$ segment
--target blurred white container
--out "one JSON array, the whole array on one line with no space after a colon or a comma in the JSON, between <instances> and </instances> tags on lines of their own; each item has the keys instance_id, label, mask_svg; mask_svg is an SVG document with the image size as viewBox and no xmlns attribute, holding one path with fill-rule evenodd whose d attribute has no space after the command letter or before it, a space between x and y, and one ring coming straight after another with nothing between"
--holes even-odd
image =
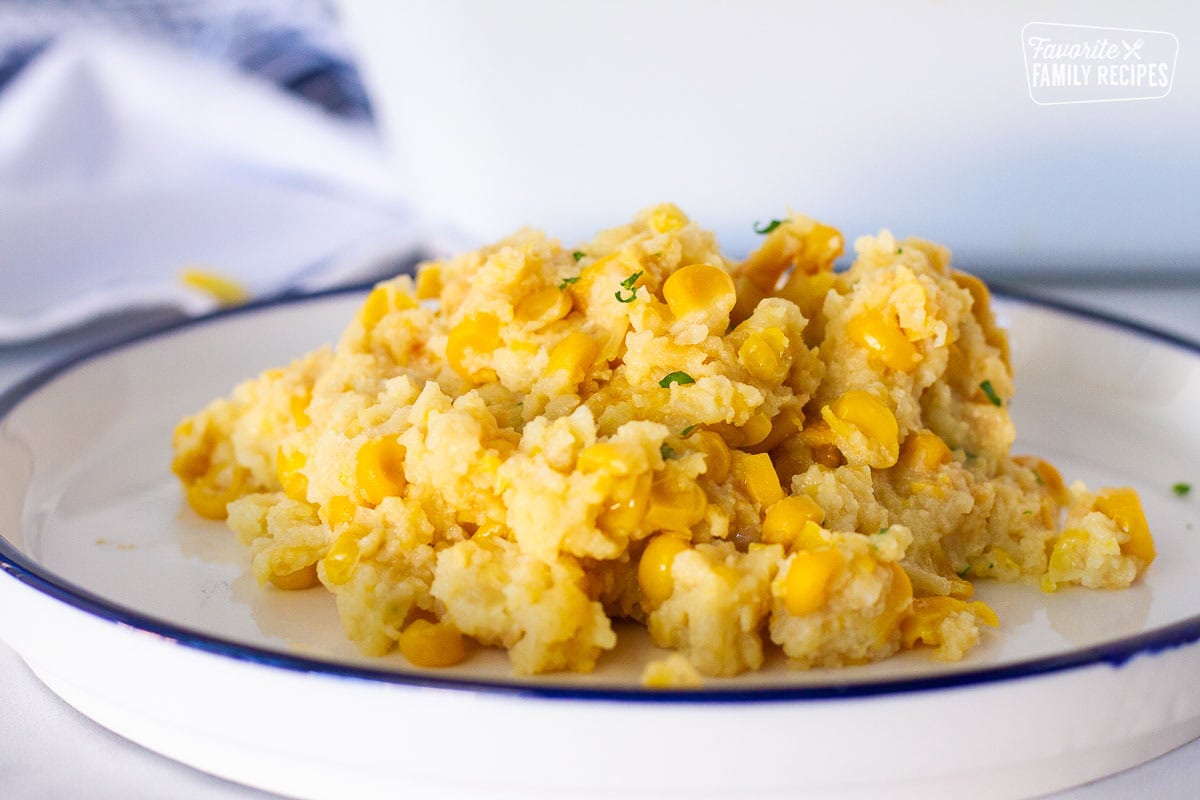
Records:
<instances>
[{"instance_id":1,"label":"blurred white container","mask_svg":"<svg viewBox=\"0 0 1200 800\"><path fill-rule=\"evenodd\" d=\"M1200 146L1200 52L1188 52L1200 38L1200 5L1176 3L1084 3L861 2L841 4L755 0L737 3L670 0L587 2L448 0L429 2L346 0L341 4L386 133L395 146L419 206L483 240L531 223L571 242L652 202L673 199L737 252L753 246L752 224L792 207L831 222L853 237L886 225L899 235L916 234L948 242L964 265L992 274L1108 273L1140 280L1165 271L1200 278ZM1062 105L1037 105L1027 82L1022 28L1035 21L1166 31L1179 40L1171 91L1163 99Z\"/></svg>"}]
</instances>

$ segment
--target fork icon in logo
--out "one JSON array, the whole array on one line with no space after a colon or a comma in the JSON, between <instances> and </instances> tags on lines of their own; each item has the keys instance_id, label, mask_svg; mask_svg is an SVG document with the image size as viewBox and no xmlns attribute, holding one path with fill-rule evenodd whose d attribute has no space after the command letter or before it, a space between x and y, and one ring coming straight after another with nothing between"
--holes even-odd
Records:
<instances>
[{"instance_id":1,"label":"fork icon in logo","mask_svg":"<svg viewBox=\"0 0 1200 800\"><path fill-rule=\"evenodd\" d=\"M1127 41L1123 40L1120 42L1125 49L1123 60L1128 61L1131 56L1136 58L1136 60L1142 60L1142 56L1138 51L1144 46L1144 40L1139 37L1131 46Z\"/></svg>"}]
</instances>

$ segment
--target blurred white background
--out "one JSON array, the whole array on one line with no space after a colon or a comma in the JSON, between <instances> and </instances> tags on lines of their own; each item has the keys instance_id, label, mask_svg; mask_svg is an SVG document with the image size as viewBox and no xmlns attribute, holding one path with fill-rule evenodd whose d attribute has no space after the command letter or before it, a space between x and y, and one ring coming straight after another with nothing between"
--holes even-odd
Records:
<instances>
[{"instance_id":1,"label":"blurred white background","mask_svg":"<svg viewBox=\"0 0 1200 800\"><path fill-rule=\"evenodd\" d=\"M343 9L385 132L414 179L407 188L421 206L489 239L530 221L572 240L654 201L671 200L720 234L725 245L740 253L753 247L752 223L790 206L841 228L851 238L883 228L948 243L965 266L990 277L1033 279L1082 275L1122 280L1173 277L1199 280L1200 151L1194 134L1200 127L1200 6L1185 3L904 1L868 0L837 4L780 0L571 3L529 0L497 4L460 0L430 3L342 0ZM1161 100L1039 106L1031 97L1021 30L1035 20L1155 30L1165 34L1084 29L1078 40L1109 40L1118 54L1106 63L1162 65L1174 78ZM1097 66L1095 59L1064 58L1063 65Z\"/></svg>"},{"instance_id":2,"label":"blurred white background","mask_svg":"<svg viewBox=\"0 0 1200 800\"><path fill-rule=\"evenodd\" d=\"M962 265L993 279L1028 284L1081 281L1142 285L1198 285L1200 152L1193 142L1200 122L1200 6L1179 3L1053 2L859 2L624 0L602 3L346 0L334 6L320 0L0 0L0 345L27 341L130 308L202 313L218 301L178 280L182 268L199 267L236 279L256 298L368 278L409 265L423 254L475 244L531 223L573 242L658 200L674 200L738 254L754 246L753 224L792 207L838 226L851 238L883 227L948 243ZM1173 40L1169 91L1158 100L1041 106L1031 98L1022 28L1035 20L1156 31L1162 35L1096 31L1097 38ZM1129 57L1133 62L1171 57L1148 47Z\"/></svg>"}]
</instances>

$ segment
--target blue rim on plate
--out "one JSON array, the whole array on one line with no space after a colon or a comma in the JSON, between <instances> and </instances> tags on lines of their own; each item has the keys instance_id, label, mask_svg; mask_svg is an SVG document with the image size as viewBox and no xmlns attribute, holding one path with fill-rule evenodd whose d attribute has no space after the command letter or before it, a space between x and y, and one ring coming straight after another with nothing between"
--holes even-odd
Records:
<instances>
[{"instance_id":1,"label":"blue rim on plate","mask_svg":"<svg viewBox=\"0 0 1200 800\"><path fill-rule=\"evenodd\" d=\"M1043 675L1070 669L1107 665L1115 669L1134 657L1192 644L1200 640L1200 615L1146 633L1053 656L1032 659L997 667L958 670L940 675L866 681L848 681L816 686L776 686L752 688L711 688L667 691L638 688L591 687L473 680L404 673L294 655L238 643L172 624L107 600L61 578L23 555L0 533L0 570L35 590L97 618L132 628L199 651L295 672L382 683L406 687L479 692L531 698L644 703L733 703L820 700L866 697L955 688ZM302 295L286 295L219 311L136 334L66 358L31 375L0 394L0 423L31 394L71 368L139 342L245 313L365 291L370 285L358 285ZM1117 328L1200 355L1200 343L1139 323L1006 287L991 287L998 296Z\"/></svg>"}]
</instances>

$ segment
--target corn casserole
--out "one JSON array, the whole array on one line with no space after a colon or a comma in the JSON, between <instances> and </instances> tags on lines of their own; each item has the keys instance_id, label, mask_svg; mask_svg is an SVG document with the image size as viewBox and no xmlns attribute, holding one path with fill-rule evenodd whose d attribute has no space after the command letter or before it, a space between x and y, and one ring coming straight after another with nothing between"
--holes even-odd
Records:
<instances>
[{"instance_id":1,"label":"corn casserole","mask_svg":"<svg viewBox=\"0 0 1200 800\"><path fill-rule=\"evenodd\" d=\"M571 250L533 229L376 285L337 343L247 381L178 425L172 466L195 513L227 522L249 549L253 574L268 592L322 586L333 594L346 635L365 653L382 656L395 648L417 667L448 666L469 657L472 643L506 648L515 672L588 671L616 644L613 619L643 623L654 643L677 653L647 666L646 685L695 685L699 675L730 676L760 667L767 648L778 647L797 668L861 664L921 646L940 659L960 660L999 619L985 603L971 600L976 579L1029 582L1047 593L1071 584L1108 589L1127 587L1152 563L1156 549L1134 490L1066 485L1053 465L1035 456L1013 455L1012 382L1007 337L995 320L984 283L951 267L949 250L921 239L896 240L888 231L856 240L853 265L834 270L844 244L839 231L795 213L761 227L762 245L740 264L725 258L713 237L668 203Z\"/></svg>"}]
</instances>

